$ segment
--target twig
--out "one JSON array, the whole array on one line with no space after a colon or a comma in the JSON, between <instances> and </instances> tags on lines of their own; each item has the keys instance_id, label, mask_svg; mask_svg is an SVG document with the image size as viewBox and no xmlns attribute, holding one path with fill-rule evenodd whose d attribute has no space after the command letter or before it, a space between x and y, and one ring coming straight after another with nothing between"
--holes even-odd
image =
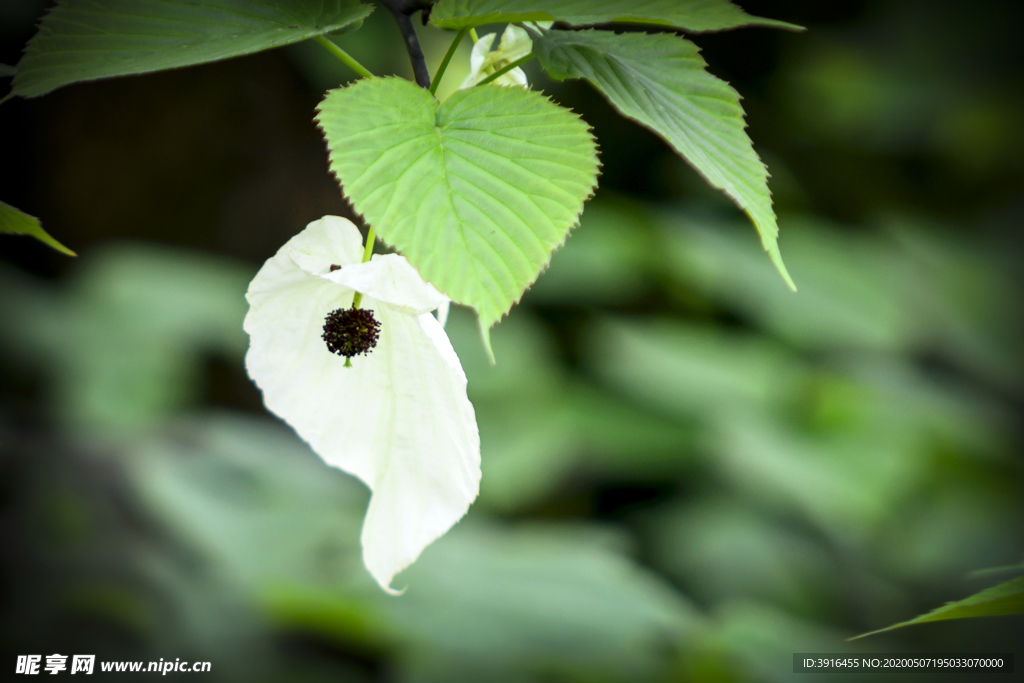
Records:
<instances>
[{"instance_id":1,"label":"twig","mask_svg":"<svg viewBox=\"0 0 1024 683\"><path fill-rule=\"evenodd\" d=\"M417 84L426 89L430 89L431 81L423 53L410 17L413 13L430 7L432 3L419 0L379 0L382 4L390 10L396 21L403 36L410 59Z\"/></svg>"}]
</instances>

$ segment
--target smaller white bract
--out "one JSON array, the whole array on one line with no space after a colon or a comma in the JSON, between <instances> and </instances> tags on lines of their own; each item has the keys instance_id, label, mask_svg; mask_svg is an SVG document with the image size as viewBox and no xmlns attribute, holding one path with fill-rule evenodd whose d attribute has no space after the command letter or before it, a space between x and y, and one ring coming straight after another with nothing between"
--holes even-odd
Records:
<instances>
[{"instance_id":1,"label":"smaller white bract","mask_svg":"<svg viewBox=\"0 0 1024 683\"><path fill-rule=\"evenodd\" d=\"M430 312L447 306L447 298L424 280L402 255L377 255L361 264L363 246L359 230L347 220L330 215L310 224L267 261L250 284L246 297L251 307L243 325L251 340L245 363L249 374L262 390L267 407L291 425L326 462L358 477L373 491L362 530L363 559L369 571L386 591L394 575L415 561L423 549L458 521L478 494L480 475L479 437L474 411L466 395L466 376L441 324ZM334 311L351 308L356 291L363 293L360 310L372 312L380 326L375 346L346 366L346 359L329 351L323 337L326 317Z\"/></svg>"},{"instance_id":2,"label":"smaller white bract","mask_svg":"<svg viewBox=\"0 0 1024 683\"><path fill-rule=\"evenodd\" d=\"M503 33L498 49L492 51L491 47L497 34L492 33L481 36L472 49L471 58L471 71L460 87L461 90L472 87L492 74L515 61L530 54L532 50L532 41L526 31L510 24ZM491 82L503 86L529 87L527 77L521 68L516 67Z\"/></svg>"}]
</instances>

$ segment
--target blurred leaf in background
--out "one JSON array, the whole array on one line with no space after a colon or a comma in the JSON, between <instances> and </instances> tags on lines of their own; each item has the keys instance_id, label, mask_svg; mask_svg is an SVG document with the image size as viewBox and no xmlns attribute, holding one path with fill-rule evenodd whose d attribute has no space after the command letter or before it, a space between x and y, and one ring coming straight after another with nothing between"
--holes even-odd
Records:
<instances>
[{"instance_id":1,"label":"blurred leaf in background","mask_svg":"<svg viewBox=\"0 0 1024 683\"><path fill-rule=\"evenodd\" d=\"M192 404L199 398L202 362L207 355L218 355L235 364L241 359L248 342L240 326L247 307L240 295L253 272L243 265L147 247L110 248L83 261L66 296L27 282L15 273L3 271L4 295L0 303L0 314L19 324L5 326L0 335L24 359L61 377L54 387L54 408L69 427L88 430L137 429L150 425L176 410Z\"/></svg>"},{"instance_id":2,"label":"blurred leaf in background","mask_svg":"<svg viewBox=\"0 0 1024 683\"><path fill-rule=\"evenodd\" d=\"M1007 409L995 398L923 372L909 357L913 334L802 335L798 324L775 326L763 307L736 308L779 336L702 319L592 311L594 305L621 306L663 288L670 297L681 296L670 265L679 234L639 211L597 201L579 231L590 236L559 254L566 292L612 264L625 288L575 297L543 292L494 333L504 361L492 370L479 349L471 314L454 311L448 330L464 358L486 450L484 490L473 515L404 576L409 591L398 600L377 593L361 567L356 537L367 495L359 484L324 465L288 431L253 418L199 411L207 355L238 364L246 343L239 330L247 267L149 246L119 246L88 253L66 285L56 288L7 270L0 304L7 321L2 340L9 356L35 364L51 383L52 406L70 442L111 443L104 458L137 513L154 522L155 535L201 561L203 580L185 593L228 587L232 610L258 609L264 626L238 636L243 649L276 633L300 633L316 642L342 643L363 662L386 662L416 680L533 680L538 674L569 679L598 673L605 680L658 680L669 671L721 666L763 672L766 659L814 642L840 647L836 614L861 624L892 613L907 586L1005 559L1018 535L1023 510L1009 480L996 484L1009 434ZM88 608L147 640L146 598L116 579L109 588L88 588L61 609ZM617 531L582 520L553 522L545 516L602 516L602 487L657 483L666 503L648 502ZM577 363L565 363L546 311L578 306ZM859 269L831 271L825 285L805 284L810 301L862 285ZM689 241L688 258L705 263L732 252L713 250L733 233L720 225L715 242ZM200 634L234 613L198 611L179 623L185 633ZM906 320L903 308L892 314L852 306L846 320ZM269 647L265 672L285 670L292 654ZM627 236L653 244L651 259L629 254ZM638 547L635 538L654 572L638 567L621 550ZM142 561L142 574L162 587L160 565ZM302 655L311 670L333 671L334 663ZM815 260L848 258L851 250L818 251ZM131 543L114 541L114 552L144 557ZM877 254L889 236L862 237ZM808 218L806 235L831 234ZM921 329L936 329L920 307ZM886 324L858 323L860 330L884 329ZM791 321L815 317L795 309ZM852 579L856 596L841 588ZM702 615L687 594L709 611Z\"/></svg>"}]
</instances>

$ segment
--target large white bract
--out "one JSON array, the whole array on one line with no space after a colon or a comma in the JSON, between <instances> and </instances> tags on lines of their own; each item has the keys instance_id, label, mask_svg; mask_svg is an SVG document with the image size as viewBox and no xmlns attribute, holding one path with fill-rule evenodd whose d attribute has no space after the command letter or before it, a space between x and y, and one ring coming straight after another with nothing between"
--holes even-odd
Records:
<instances>
[{"instance_id":1,"label":"large white bract","mask_svg":"<svg viewBox=\"0 0 1024 683\"><path fill-rule=\"evenodd\" d=\"M363 562L380 585L390 592L392 577L415 560L424 548L458 521L478 494L480 475L479 437L474 411L466 395L466 377L443 328L430 311L447 306L447 298L424 280L402 255L375 255L369 262L361 263L363 247L359 231L349 220L329 215L310 224L267 261L250 284L246 297L251 307L243 325L251 340L245 363L249 374L262 390L267 407L291 425L327 463L359 477L373 491L362 530ZM345 358L331 353L321 337L326 316L334 310L351 307L355 291L363 293L360 308L372 311L381 326L377 346L367 354L352 358L352 367L345 367Z\"/></svg>"}]
</instances>

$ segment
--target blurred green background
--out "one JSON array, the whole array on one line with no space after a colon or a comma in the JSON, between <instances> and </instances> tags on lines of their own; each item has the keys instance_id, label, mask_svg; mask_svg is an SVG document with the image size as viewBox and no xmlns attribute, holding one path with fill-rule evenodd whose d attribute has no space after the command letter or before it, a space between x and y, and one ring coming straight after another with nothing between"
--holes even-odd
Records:
<instances>
[{"instance_id":1,"label":"blurred green background","mask_svg":"<svg viewBox=\"0 0 1024 683\"><path fill-rule=\"evenodd\" d=\"M245 287L260 263L308 222L326 214L351 215L326 167L326 152L311 117L322 92L353 76L314 44L174 72L67 87L45 98L0 106L0 198L42 218L49 232L81 255L70 260L27 238L0 237L0 517L3 667L22 653L94 653L102 660L209 659L208 681L643 682L818 680L791 673L793 652L1013 652L1024 639L1024 619L1008 617L929 624L849 643L845 638L900 621L1000 581L971 571L1019 562L1024 549L1024 504L1021 222L1024 218L1024 10L1020 2L746 0L748 12L807 25L805 35L756 29L695 37L712 69L743 93L752 137L771 172L784 256L801 292L788 293L746 220L653 135L617 117L596 93L579 83L554 84L529 65L531 81L594 125L602 150L601 190L545 275L493 334L498 366L487 366L470 313L454 310L447 329L465 367L482 434L483 489L467 518L395 581L409 590L397 599L378 590L361 566L357 536L368 496L357 481L322 464L287 427L268 415L243 370ZM359 30L336 40L377 74L409 72L396 27L380 10ZM48 2L9 0L0 5L0 63L14 64ZM431 66L439 62L450 36L426 27L421 33ZM444 87L456 87L469 67L464 45ZM927 674L929 680L983 680L979 675Z\"/></svg>"}]
</instances>

